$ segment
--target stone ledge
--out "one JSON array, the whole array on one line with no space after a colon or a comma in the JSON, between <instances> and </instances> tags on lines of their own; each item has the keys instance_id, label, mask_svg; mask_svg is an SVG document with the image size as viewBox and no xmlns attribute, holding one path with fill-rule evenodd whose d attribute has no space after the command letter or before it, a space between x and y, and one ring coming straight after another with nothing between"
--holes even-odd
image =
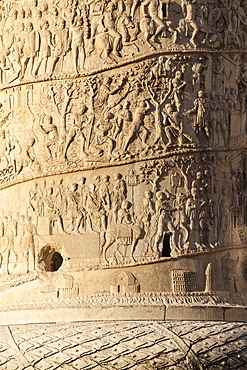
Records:
<instances>
[{"instance_id":1,"label":"stone ledge","mask_svg":"<svg viewBox=\"0 0 247 370\"><path fill-rule=\"evenodd\" d=\"M168 306L166 310L166 315L165 320L182 320L205 321L226 321L247 322L247 308L239 307L221 307L199 306L188 307L184 306Z\"/></svg>"},{"instance_id":2,"label":"stone ledge","mask_svg":"<svg viewBox=\"0 0 247 370\"><path fill-rule=\"evenodd\" d=\"M120 306L116 307L91 307L67 308L45 309L46 310L39 309L11 311L1 312L0 319L0 325L6 325L23 324L34 323L32 324L40 323L63 322L90 321L105 321L120 320L124 321L141 320L163 321L165 317L165 313L166 309L165 306L153 306L133 307Z\"/></svg>"},{"instance_id":3,"label":"stone ledge","mask_svg":"<svg viewBox=\"0 0 247 370\"><path fill-rule=\"evenodd\" d=\"M247 322L247 307L232 307L194 306L153 305L155 306L126 306L104 307L79 307L75 308L71 307L55 308L57 309L50 308L44 309L38 308L30 310L7 311L1 312L0 321L0 325L28 324L29 323L35 324L40 323L90 321L130 321L134 320L139 321L147 320L158 321L172 321L176 320L189 321L206 321Z\"/></svg>"}]
</instances>

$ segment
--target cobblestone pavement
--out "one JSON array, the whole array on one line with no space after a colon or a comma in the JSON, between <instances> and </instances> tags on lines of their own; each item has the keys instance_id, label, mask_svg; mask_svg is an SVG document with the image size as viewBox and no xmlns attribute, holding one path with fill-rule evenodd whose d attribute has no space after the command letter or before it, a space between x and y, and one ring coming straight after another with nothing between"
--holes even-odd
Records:
<instances>
[{"instance_id":1,"label":"cobblestone pavement","mask_svg":"<svg viewBox=\"0 0 247 370\"><path fill-rule=\"evenodd\" d=\"M4 326L0 328L0 370L50 370L61 369L68 370L91 369L120 370L134 369L139 370L150 369L167 369L176 370L193 369L197 370L206 369L235 369L242 370L247 369L247 324L239 323L209 322L139 322L80 322L65 324L40 324Z\"/></svg>"}]
</instances>

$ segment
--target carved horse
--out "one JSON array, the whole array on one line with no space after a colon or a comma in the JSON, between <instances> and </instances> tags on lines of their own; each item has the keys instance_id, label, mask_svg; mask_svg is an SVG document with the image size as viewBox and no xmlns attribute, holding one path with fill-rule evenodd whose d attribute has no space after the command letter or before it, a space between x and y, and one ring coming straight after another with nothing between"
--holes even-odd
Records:
<instances>
[{"instance_id":1,"label":"carved horse","mask_svg":"<svg viewBox=\"0 0 247 370\"><path fill-rule=\"evenodd\" d=\"M109 54L112 52L113 48L113 39L111 35L107 32L101 32L94 37L94 44L91 49L89 53L94 52L92 51L96 50L100 53L98 55L104 62L105 63L111 63L116 62L115 58L114 58Z\"/></svg>"},{"instance_id":2,"label":"carved horse","mask_svg":"<svg viewBox=\"0 0 247 370\"><path fill-rule=\"evenodd\" d=\"M113 226L108 228L104 234L104 239L101 249L103 258L107 263L106 253L110 246L112 246L115 242L117 246L115 250L121 254L123 258L126 257L119 250L120 246L130 247L130 256L134 261L134 256L135 249L137 245L138 240L144 238L144 232L142 227L136 224L132 225L119 225Z\"/></svg>"}]
</instances>

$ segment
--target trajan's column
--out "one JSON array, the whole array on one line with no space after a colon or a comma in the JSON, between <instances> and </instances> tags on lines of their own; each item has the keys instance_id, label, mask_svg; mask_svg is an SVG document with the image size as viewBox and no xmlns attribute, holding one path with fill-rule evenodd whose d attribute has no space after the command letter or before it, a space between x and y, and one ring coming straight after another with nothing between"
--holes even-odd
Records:
<instances>
[{"instance_id":1,"label":"trajan's column","mask_svg":"<svg viewBox=\"0 0 247 370\"><path fill-rule=\"evenodd\" d=\"M2 0L0 4L0 364L1 370L148 369L247 369L247 255L247 4L245 0Z\"/></svg>"}]
</instances>

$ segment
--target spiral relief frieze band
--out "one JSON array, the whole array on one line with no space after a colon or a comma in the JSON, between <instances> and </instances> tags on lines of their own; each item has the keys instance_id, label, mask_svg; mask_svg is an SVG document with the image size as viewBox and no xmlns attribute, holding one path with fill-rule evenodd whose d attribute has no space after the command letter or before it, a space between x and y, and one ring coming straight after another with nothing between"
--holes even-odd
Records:
<instances>
[{"instance_id":1,"label":"spiral relief frieze band","mask_svg":"<svg viewBox=\"0 0 247 370\"><path fill-rule=\"evenodd\" d=\"M101 299L105 307L121 306L121 297L127 297L128 306L142 308L146 314L164 320L166 306L206 305L208 318L215 319L210 310L214 304L244 309L246 302L247 262L247 170L246 139L247 7L243 0L173 0L128 0L114 1L36 0L4 1L0 5L0 292L3 303L2 312L9 317L8 323L17 323L7 307L18 307L20 323L30 309L45 310L45 302L49 300L47 320L54 320L54 308L67 309L66 321L74 303L77 308L100 306ZM167 301L160 299L153 313L150 308L159 294L168 295ZM230 318L221 309L217 319ZM13 290L18 298L13 306ZM167 311L166 318L173 315Z\"/></svg>"}]
</instances>

